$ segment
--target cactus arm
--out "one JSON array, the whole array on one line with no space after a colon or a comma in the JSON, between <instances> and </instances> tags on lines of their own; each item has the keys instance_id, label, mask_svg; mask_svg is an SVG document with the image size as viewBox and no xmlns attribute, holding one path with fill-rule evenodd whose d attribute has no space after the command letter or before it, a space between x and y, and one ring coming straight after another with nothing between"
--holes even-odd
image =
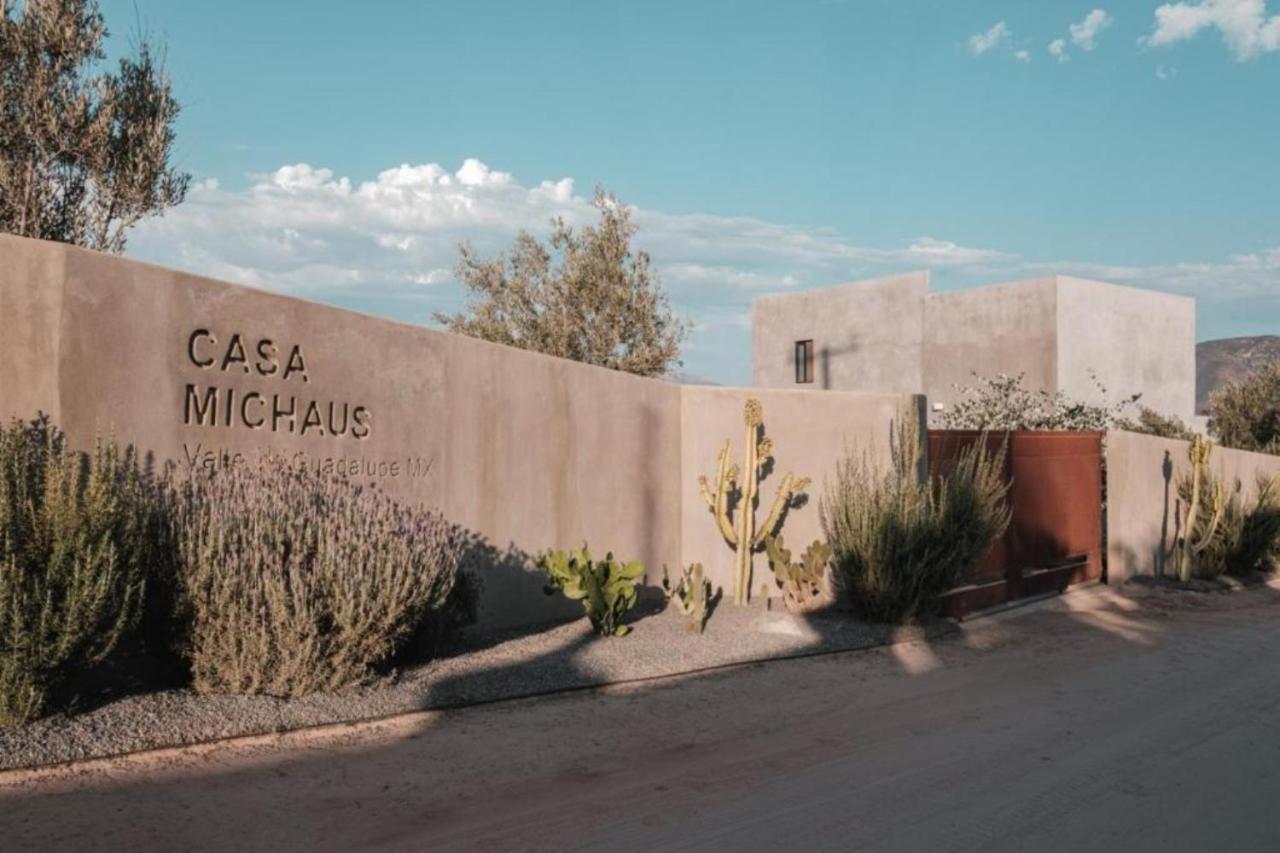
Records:
<instances>
[{"instance_id":1,"label":"cactus arm","mask_svg":"<svg viewBox=\"0 0 1280 853\"><path fill-rule=\"evenodd\" d=\"M1213 540L1225 511L1226 505L1225 491L1219 482L1214 490L1212 502L1213 506L1213 514L1199 542L1193 544L1192 551L1197 554L1203 552Z\"/></svg>"},{"instance_id":2,"label":"cactus arm","mask_svg":"<svg viewBox=\"0 0 1280 853\"><path fill-rule=\"evenodd\" d=\"M729 495L734 483L735 475L729 466L728 460L730 449L730 444L727 440L719 454L716 491L713 497L706 485L705 477L699 482L705 500L707 499L721 533L731 546L736 546L738 541L737 534L732 523L728 507Z\"/></svg>"},{"instance_id":3,"label":"cactus arm","mask_svg":"<svg viewBox=\"0 0 1280 853\"><path fill-rule=\"evenodd\" d=\"M776 530L781 520L782 514L793 498L802 492L809 484L809 480L805 478L795 478L793 474L788 471L778 488L769 514L764 523L757 532L755 543L757 547Z\"/></svg>"},{"instance_id":4,"label":"cactus arm","mask_svg":"<svg viewBox=\"0 0 1280 853\"><path fill-rule=\"evenodd\" d=\"M726 472L728 465L728 457L731 445L726 441L725 445L720 450L717 457L717 473L716 477L717 491L714 497L709 488L706 475L699 476L699 483L700 491L704 499L713 510L717 510L719 494L724 490Z\"/></svg>"},{"instance_id":5,"label":"cactus arm","mask_svg":"<svg viewBox=\"0 0 1280 853\"><path fill-rule=\"evenodd\" d=\"M758 441L759 423L749 416L746 420L745 459L743 469L742 500L739 512L737 547L737 581L734 600L743 606L749 602L751 573L752 553L755 546L754 513L758 491L759 449Z\"/></svg>"}]
</instances>

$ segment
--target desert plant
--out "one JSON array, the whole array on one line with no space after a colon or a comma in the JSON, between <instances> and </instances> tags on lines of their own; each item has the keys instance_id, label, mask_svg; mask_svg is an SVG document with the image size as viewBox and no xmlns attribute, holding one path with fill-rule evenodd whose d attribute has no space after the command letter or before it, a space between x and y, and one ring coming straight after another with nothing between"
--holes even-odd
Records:
<instances>
[{"instance_id":1,"label":"desert plant","mask_svg":"<svg viewBox=\"0 0 1280 853\"><path fill-rule=\"evenodd\" d=\"M1174 563L1178 578L1183 584L1193 577L1216 577L1224 571L1223 556L1232 547L1224 541L1236 531L1235 522L1239 514L1238 488L1231 495L1213 473L1209 466L1213 443L1202 436L1193 437L1188 448L1190 471L1179 480L1178 491L1184 509L1179 526L1181 532L1174 545ZM1231 515L1228 525L1222 524L1229 511Z\"/></svg>"},{"instance_id":2,"label":"desert plant","mask_svg":"<svg viewBox=\"0 0 1280 853\"><path fill-rule=\"evenodd\" d=\"M622 617L635 603L637 596L636 586L644 572L643 564L638 561L623 564L615 560L612 553L608 553L603 561L593 561L585 543L582 548L571 551L550 551L538 556L537 565L547 575L548 581L545 591L549 595L559 591L572 600L580 600L593 629L601 636L624 636L631 628L621 624Z\"/></svg>"},{"instance_id":3,"label":"desert plant","mask_svg":"<svg viewBox=\"0 0 1280 853\"><path fill-rule=\"evenodd\" d=\"M1261 368L1243 379L1228 384L1213 393L1210 399L1208 430L1223 446L1252 451L1280 453L1280 362Z\"/></svg>"},{"instance_id":4,"label":"desert plant","mask_svg":"<svg viewBox=\"0 0 1280 853\"><path fill-rule=\"evenodd\" d=\"M698 477L700 491L718 525L722 535L735 552L734 604L745 605L749 602L753 555L763 547L765 538L775 534L782 523L785 512L802 494L809 484L809 478L798 478L788 471L778 486L772 506L763 524L756 526L755 513L759 498L759 480L772 455L772 440L761 436L763 421L763 408L759 400L752 398L744 406L745 440L745 460L742 468L730 463L731 441L727 440L718 454L716 484L713 492L705 475ZM735 508L737 512L736 523L733 515Z\"/></svg>"},{"instance_id":5,"label":"desert plant","mask_svg":"<svg viewBox=\"0 0 1280 853\"><path fill-rule=\"evenodd\" d=\"M816 539L804 552L799 563L791 562L791 551L785 547L783 536L765 538L766 550L777 588L781 590L785 606L792 612L803 613L818 609L829 603L830 598L827 572L832 553L831 545Z\"/></svg>"},{"instance_id":6,"label":"desert plant","mask_svg":"<svg viewBox=\"0 0 1280 853\"><path fill-rule=\"evenodd\" d=\"M141 612L156 525L164 524L154 480L142 470L131 447L121 452L113 441L99 439L91 456L68 450L64 435L43 416L29 422L14 421L0 430L0 722L13 723L33 719L46 711L51 694L76 674L103 660L136 624Z\"/></svg>"},{"instance_id":7,"label":"desert plant","mask_svg":"<svg viewBox=\"0 0 1280 853\"><path fill-rule=\"evenodd\" d=\"M904 410L895 425L888 468L873 461L868 454L850 452L838 463L833 480L828 482L820 508L821 523L832 552L833 581L839 594L856 610L873 620L899 622L930 614L942 594L962 581L1009 524L1008 487L1003 475L1006 446L991 452L985 436L962 450L946 472L936 471L928 478L921 476L921 442L916 417Z\"/></svg>"},{"instance_id":8,"label":"desert plant","mask_svg":"<svg viewBox=\"0 0 1280 853\"><path fill-rule=\"evenodd\" d=\"M261 693L289 697L342 687L365 680L449 600L454 588L463 539L458 530L436 513L399 504L379 490L317 473L313 467L291 465L278 455L266 454L257 460L219 467L214 473L197 475L177 486L176 519L181 597L191 631L185 646L196 690L205 692Z\"/></svg>"},{"instance_id":9,"label":"desert plant","mask_svg":"<svg viewBox=\"0 0 1280 853\"><path fill-rule=\"evenodd\" d=\"M1270 570L1280 553L1280 476L1268 476L1259 474L1256 481L1256 494L1252 507L1244 515L1236 545L1230 560L1231 571L1245 573L1257 570Z\"/></svg>"},{"instance_id":10,"label":"desert plant","mask_svg":"<svg viewBox=\"0 0 1280 853\"><path fill-rule=\"evenodd\" d=\"M688 618L688 627L691 632L701 634L708 616L711 597L711 583L705 578L702 563L694 563L684 569L680 579L673 584L664 565L662 587L667 601L680 613Z\"/></svg>"}]
</instances>

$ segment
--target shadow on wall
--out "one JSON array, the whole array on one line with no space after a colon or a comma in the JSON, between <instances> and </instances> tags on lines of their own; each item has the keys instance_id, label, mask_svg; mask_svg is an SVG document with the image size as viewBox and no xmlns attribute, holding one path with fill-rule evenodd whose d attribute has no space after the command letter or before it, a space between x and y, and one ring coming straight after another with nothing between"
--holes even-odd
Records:
<instances>
[{"instance_id":1,"label":"shadow on wall","mask_svg":"<svg viewBox=\"0 0 1280 853\"><path fill-rule=\"evenodd\" d=\"M824 344L819 350L821 378L821 387L825 390L832 390L831 369L831 360L835 357L857 353L860 348L855 340L841 347L834 347Z\"/></svg>"}]
</instances>

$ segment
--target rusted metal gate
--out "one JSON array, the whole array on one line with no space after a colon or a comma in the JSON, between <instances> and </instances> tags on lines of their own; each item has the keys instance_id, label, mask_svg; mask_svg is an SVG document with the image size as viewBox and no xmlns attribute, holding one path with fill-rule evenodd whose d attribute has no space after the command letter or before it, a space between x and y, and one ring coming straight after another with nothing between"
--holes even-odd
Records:
<instances>
[{"instance_id":1,"label":"rusted metal gate","mask_svg":"<svg viewBox=\"0 0 1280 853\"><path fill-rule=\"evenodd\" d=\"M944 613L961 619L965 614L1023 597L1064 590L1069 584L1102 578L1102 523L1103 505L1101 432L1018 431L984 435L992 450L1008 439L1005 473L1012 513L1010 527L975 569L967 583L943 596ZM928 434L930 472L944 472L960 451L981 439L984 434L976 431L932 430Z\"/></svg>"}]
</instances>

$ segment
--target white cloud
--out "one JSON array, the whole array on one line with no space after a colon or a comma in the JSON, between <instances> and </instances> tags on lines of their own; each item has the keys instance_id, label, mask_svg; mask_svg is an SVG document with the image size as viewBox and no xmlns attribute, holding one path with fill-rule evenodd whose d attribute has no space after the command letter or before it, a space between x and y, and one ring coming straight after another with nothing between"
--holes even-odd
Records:
<instances>
[{"instance_id":1,"label":"white cloud","mask_svg":"<svg viewBox=\"0 0 1280 853\"><path fill-rule=\"evenodd\" d=\"M1015 52L1014 56L1019 62L1029 63L1031 60L1031 56L1028 50L1023 49Z\"/></svg>"},{"instance_id":2,"label":"white cloud","mask_svg":"<svg viewBox=\"0 0 1280 853\"><path fill-rule=\"evenodd\" d=\"M1173 66L1166 66L1162 64L1157 66L1155 73L1157 78L1162 81L1174 79L1178 73L1178 69Z\"/></svg>"},{"instance_id":3,"label":"white cloud","mask_svg":"<svg viewBox=\"0 0 1280 853\"><path fill-rule=\"evenodd\" d=\"M997 22L984 32L974 34L970 37L969 42L970 51L976 56L984 54L998 46L1010 37L1011 33L1003 20Z\"/></svg>"},{"instance_id":4,"label":"white cloud","mask_svg":"<svg viewBox=\"0 0 1280 853\"><path fill-rule=\"evenodd\" d=\"M1066 43L1064 39L1059 38L1050 42L1047 49L1049 54L1054 57L1060 62L1065 62L1067 58L1066 51Z\"/></svg>"},{"instance_id":5,"label":"white cloud","mask_svg":"<svg viewBox=\"0 0 1280 853\"><path fill-rule=\"evenodd\" d=\"M1069 25L1069 32L1072 43L1077 47L1085 51L1091 51L1095 45L1095 40L1100 31L1110 26L1114 20L1105 10L1099 8L1090 11L1080 23Z\"/></svg>"},{"instance_id":6,"label":"white cloud","mask_svg":"<svg viewBox=\"0 0 1280 853\"><path fill-rule=\"evenodd\" d=\"M1223 262L1188 262L1147 265L1123 265L1070 261L1046 262L1020 262L1010 268L1020 275L1062 274L1189 295L1206 302L1274 297L1280 278L1280 245L1259 252L1231 255Z\"/></svg>"},{"instance_id":7,"label":"white cloud","mask_svg":"<svg viewBox=\"0 0 1280 853\"><path fill-rule=\"evenodd\" d=\"M131 233L130 256L248 285L294 294L411 322L428 322L433 311L454 312L464 305L465 295L452 273L459 241L468 240L485 257L505 251L520 228L545 237L553 215L579 226L597 219L588 197L576 194L570 177L528 185L473 160L452 171L433 163L395 166L368 180L356 181L304 163L283 166L238 192L205 180L185 202L162 217L146 221ZM996 249L967 246L939 237L923 236L897 246L866 247L832 230L703 213L676 214L636 208L637 247L649 252L676 309L696 322L687 369L719 379L745 379L739 368L749 344L742 324L753 299L765 292L803 289L910 269L931 268L951 279L982 283L1056 272L1187 293L1206 298L1267 297L1280 282L1280 247L1215 263L1188 263L1149 267L1030 262Z\"/></svg>"},{"instance_id":8,"label":"white cloud","mask_svg":"<svg viewBox=\"0 0 1280 853\"><path fill-rule=\"evenodd\" d=\"M1197 2L1166 3L1155 10L1155 20L1152 33L1140 40L1141 44L1154 47L1165 47L1191 39L1206 29L1216 29L1237 60L1243 62L1252 60L1264 53L1280 50L1280 14L1268 16L1265 0L1201 0Z\"/></svg>"}]
</instances>

